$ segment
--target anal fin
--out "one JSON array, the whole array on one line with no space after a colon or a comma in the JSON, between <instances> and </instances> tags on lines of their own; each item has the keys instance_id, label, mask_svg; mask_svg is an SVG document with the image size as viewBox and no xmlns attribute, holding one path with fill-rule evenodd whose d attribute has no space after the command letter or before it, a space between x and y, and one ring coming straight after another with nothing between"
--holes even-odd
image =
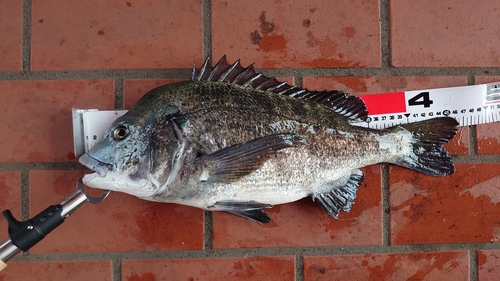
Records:
<instances>
[{"instance_id":1,"label":"anal fin","mask_svg":"<svg viewBox=\"0 0 500 281\"><path fill-rule=\"evenodd\" d=\"M339 214L341 210L347 212L349 212L356 197L356 194L359 186L365 177L361 171L356 169L357 170L353 170L346 183L342 185L334 187L330 192L314 194L312 196L313 200L317 202L329 215L337 219Z\"/></svg>"},{"instance_id":2,"label":"anal fin","mask_svg":"<svg viewBox=\"0 0 500 281\"><path fill-rule=\"evenodd\" d=\"M269 223L272 221L267 214L263 210L263 208L272 208L272 205L268 204L261 203L253 201L246 202L234 201L218 201L214 205L207 207L208 210L220 211L224 211L249 219L261 223Z\"/></svg>"}]
</instances>

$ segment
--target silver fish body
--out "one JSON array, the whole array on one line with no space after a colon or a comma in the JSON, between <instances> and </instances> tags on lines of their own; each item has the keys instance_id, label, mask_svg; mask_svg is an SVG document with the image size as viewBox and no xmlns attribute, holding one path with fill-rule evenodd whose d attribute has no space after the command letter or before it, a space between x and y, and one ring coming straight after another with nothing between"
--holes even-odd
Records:
<instances>
[{"instance_id":1,"label":"silver fish body","mask_svg":"<svg viewBox=\"0 0 500 281\"><path fill-rule=\"evenodd\" d=\"M81 158L80 162L97 172L84 177L84 183L92 187L124 192L148 200L175 203L211 210L226 211L264 223L271 221L262 209L273 205L291 202L310 196L334 218L341 212L350 210L363 175L359 168L382 162L397 164L431 175L440 176L454 173L449 154L441 147L455 135L457 122L451 118L441 118L380 130L369 129L351 125L366 118L367 113L362 100L337 91L325 92L313 92L299 89L255 73L252 67L244 68L238 62L230 66L224 58L215 67L205 64L199 72L194 71L191 81L162 86L149 92L126 114L115 121L107 131L103 139Z\"/></svg>"}]
</instances>

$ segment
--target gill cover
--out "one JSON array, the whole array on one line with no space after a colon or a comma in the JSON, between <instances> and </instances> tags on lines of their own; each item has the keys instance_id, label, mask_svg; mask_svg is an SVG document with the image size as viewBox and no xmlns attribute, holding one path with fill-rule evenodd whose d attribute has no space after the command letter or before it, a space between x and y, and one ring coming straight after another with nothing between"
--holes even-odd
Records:
<instances>
[{"instance_id":1,"label":"gill cover","mask_svg":"<svg viewBox=\"0 0 500 281\"><path fill-rule=\"evenodd\" d=\"M163 116L158 118L151 135L149 139L149 167L152 178L151 179L159 187L175 185L180 179L182 175L182 168L184 164L186 153L189 143L182 130L182 126L186 121L186 116L179 114Z\"/></svg>"}]
</instances>

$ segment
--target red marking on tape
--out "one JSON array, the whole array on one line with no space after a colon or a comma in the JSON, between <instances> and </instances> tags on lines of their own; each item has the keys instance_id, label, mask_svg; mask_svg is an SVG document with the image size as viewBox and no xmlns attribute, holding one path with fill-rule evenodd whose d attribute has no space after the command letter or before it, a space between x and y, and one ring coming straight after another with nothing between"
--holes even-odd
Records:
<instances>
[{"instance_id":1,"label":"red marking on tape","mask_svg":"<svg viewBox=\"0 0 500 281\"><path fill-rule=\"evenodd\" d=\"M395 113L406 112L406 107L405 92L391 92L393 93L388 93L372 94L359 96L365 103L367 107L368 111L370 115L384 114Z\"/></svg>"}]
</instances>

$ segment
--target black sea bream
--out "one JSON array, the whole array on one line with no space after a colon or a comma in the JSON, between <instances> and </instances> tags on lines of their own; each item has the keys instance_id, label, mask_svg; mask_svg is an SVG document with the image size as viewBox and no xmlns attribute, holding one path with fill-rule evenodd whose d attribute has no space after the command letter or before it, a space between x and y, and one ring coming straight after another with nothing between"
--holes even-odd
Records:
<instances>
[{"instance_id":1,"label":"black sea bream","mask_svg":"<svg viewBox=\"0 0 500 281\"><path fill-rule=\"evenodd\" d=\"M399 165L433 176L445 176L455 172L449 155L442 146L455 136L457 123L456 119L445 117L378 130L351 125L367 119L367 110L362 100L338 91L310 91L291 86L255 72L253 66L245 68L238 62L230 65L224 56L213 68L208 59L200 70L194 69L190 81L161 86L150 91L123 116L117 119L107 130L102 140L80 159L81 163L96 172L85 176L83 182L91 187L124 192L146 200L182 204L213 211L226 211L266 224L271 220L263 210L277 204L292 202L308 196L318 203L327 213L336 218L341 210L349 212L363 177L360 167L384 162Z\"/></svg>"}]
</instances>

